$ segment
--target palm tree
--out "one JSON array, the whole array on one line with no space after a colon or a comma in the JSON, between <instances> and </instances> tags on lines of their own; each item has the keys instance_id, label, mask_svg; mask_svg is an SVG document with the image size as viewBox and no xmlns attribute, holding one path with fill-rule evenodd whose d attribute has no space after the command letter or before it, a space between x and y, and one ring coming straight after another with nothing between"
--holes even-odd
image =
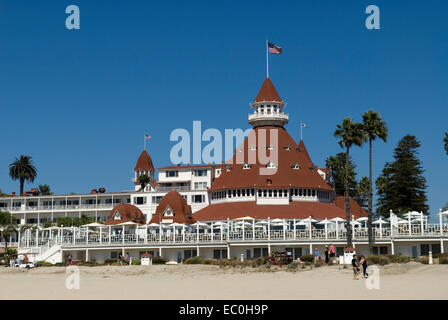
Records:
<instances>
[{"instance_id":1,"label":"palm tree","mask_svg":"<svg viewBox=\"0 0 448 320\"><path fill-rule=\"evenodd\" d=\"M22 155L21 154L20 158L16 158L14 162L10 164L9 169L10 169L9 174L12 179L15 180L20 179L20 195L23 195L24 181L33 182L37 175L37 171L33 164L30 156Z\"/></svg>"},{"instance_id":2,"label":"palm tree","mask_svg":"<svg viewBox=\"0 0 448 320\"><path fill-rule=\"evenodd\" d=\"M148 175L144 174L142 175L140 175L137 179L137 181L141 184L141 188L140 191L144 192L145 187L150 181L150 177Z\"/></svg>"},{"instance_id":3,"label":"palm tree","mask_svg":"<svg viewBox=\"0 0 448 320\"><path fill-rule=\"evenodd\" d=\"M373 237L372 218L373 197L372 178L372 142L378 138L385 142L387 141L388 131L386 122L382 118L379 113L372 110L369 110L363 114L363 130L369 143L369 189L368 212L368 221L367 223L368 229L369 247L371 255L373 252L373 245L374 241Z\"/></svg>"},{"instance_id":4,"label":"palm tree","mask_svg":"<svg viewBox=\"0 0 448 320\"><path fill-rule=\"evenodd\" d=\"M346 218L347 230L347 246L350 247L352 246L352 227L350 223L350 218L349 191L348 181L349 157L350 157L349 153L350 149L353 145L357 146L361 146L365 138L363 130L363 125L360 123L354 123L352 118L347 117L343 120L342 124L338 124L333 136L340 138L339 145L346 148L346 163L345 167L344 188Z\"/></svg>"},{"instance_id":5,"label":"palm tree","mask_svg":"<svg viewBox=\"0 0 448 320\"><path fill-rule=\"evenodd\" d=\"M7 248L9 238L14 234L18 233L16 221L10 213L6 211L0 211L0 230L5 243L5 248Z\"/></svg>"},{"instance_id":6,"label":"palm tree","mask_svg":"<svg viewBox=\"0 0 448 320\"><path fill-rule=\"evenodd\" d=\"M43 185L39 185L38 187L41 194L42 195L51 195L53 194L50 189L50 186L45 184Z\"/></svg>"},{"instance_id":7,"label":"palm tree","mask_svg":"<svg viewBox=\"0 0 448 320\"><path fill-rule=\"evenodd\" d=\"M444 140L444 148L448 156L448 132L446 132L445 135L443 142Z\"/></svg>"}]
</instances>

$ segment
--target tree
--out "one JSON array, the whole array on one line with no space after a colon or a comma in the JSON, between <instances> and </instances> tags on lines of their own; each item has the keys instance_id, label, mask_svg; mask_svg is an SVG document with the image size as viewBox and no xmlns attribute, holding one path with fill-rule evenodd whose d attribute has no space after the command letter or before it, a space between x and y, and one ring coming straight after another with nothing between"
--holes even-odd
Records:
<instances>
[{"instance_id":1,"label":"tree","mask_svg":"<svg viewBox=\"0 0 448 320\"><path fill-rule=\"evenodd\" d=\"M37 170L33 164L30 156L22 155L21 154L20 158L16 158L14 162L10 164L9 169L9 173L10 177L14 180L20 180L20 195L23 195L24 183L25 181L32 182L34 181L37 175Z\"/></svg>"},{"instance_id":2,"label":"tree","mask_svg":"<svg viewBox=\"0 0 448 320\"><path fill-rule=\"evenodd\" d=\"M363 130L363 125L360 123L354 123L352 119L347 117L343 120L342 124L338 124L333 136L340 138L339 143L340 147L345 147L346 151L345 172L346 172L344 182L345 209L346 213L346 221L349 222L351 218L350 212L349 195L348 175L349 167L349 151L352 146L361 146L365 138ZM347 246L352 247L352 227L350 223L347 223Z\"/></svg>"},{"instance_id":3,"label":"tree","mask_svg":"<svg viewBox=\"0 0 448 320\"><path fill-rule=\"evenodd\" d=\"M326 159L326 166L330 171L330 178L333 185L336 196L344 196L345 170L345 165L346 157L345 153L342 152L335 155L336 156L331 156ZM353 161L351 157L349 157L348 181L349 189L349 193L350 197L355 197L357 190L356 171L355 173L356 166Z\"/></svg>"},{"instance_id":4,"label":"tree","mask_svg":"<svg viewBox=\"0 0 448 320\"><path fill-rule=\"evenodd\" d=\"M444 144L444 148L446 152L447 156L448 154L448 132L446 132L445 135L444 140L443 138Z\"/></svg>"},{"instance_id":5,"label":"tree","mask_svg":"<svg viewBox=\"0 0 448 320\"><path fill-rule=\"evenodd\" d=\"M387 216L391 210L398 213L405 213L409 211L420 211L427 213L429 208L427 204L426 187L426 180L423 175L424 171L421 162L417 157L420 143L415 136L409 135L405 135L399 142L394 152L394 161L391 163L386 163L381 176L376 181L379 197L378 208L378 212Z\"/></svg>"},{"instance_id":6,"label":"tree","mask_svg":"<svg viewBox=\"0 0 448 320\"><path fill-rule=\"evenodd\" d=\"M357 185L356 193L353 198L362 208L366 210L368 208L369 192L369 178L364 176L361 179Z\"/></svg>"},{"instance_id":7,"label":"tree","mask_svg":"<svg viewBox=\"0 0 448 320\"><path fill-rule=\"evenodd\" d=\"M140 191L144 192L145 187L150 181L150 177L148 175L144 174L143 174L141 175L137 178L138 183L139 182L141 186L141 187Z\"/></svg>"},{"instance_id":8,"label":"tree","mask_svg":"<svg viewBox=\"0 0 448 320\"><path fill-rule=\"evenodd\" d=\"M16 220L9 212L5 211L0 211L0 230L5 244L5 248L7 248L9 239L12 235L18 233Z\"/></svg>"},{"instance_id":9,"label":"tree","mask_svg":"<svg viewBox=\"0 0 448 320\"><path fill-rule=\"evenodd\" d=\"M386 123L381 117L379 113L372 110L369 110L363 114L363 130L365 134L369 144L369 176L368 183L369 181L368 202L368 219L367 223L368 229L369 246L371 255L373 252L373 245L374 241L373 237L372 216L373 199L372 176L372 142L378 138L386 142L387 140L388 131Z\"/></svg>"},{"instance_id":10,"label":"tree","mask_svg":"<svg viewBox=\"0 0 448 320\"><path fill-rule=\"evenodd\" d=\"M39 185L38 187L41 195L51 195L53 194L50 189L50 186L46 184L42 185Z\"/></svg>"},{"instance_id":11,"label":"tree","mask_svg":"<svg viewBox=\"0 0 448 320\"><path fill-rule=\"evenodd\" d=\"M62 225L66 227L76 226L77 227L94 222L95 222L95 218L93 217L89 217L85 215L80 216L82 217L58 217L56 222L57 226L61 227Z\"/></svg>"},{"instance_id":12,"label":"tree","mask_svg":"<svg viewBox=\"0 0 448 320\"><path fill-rule=\"evenodd\" d=\"M448 201L442 209L442 211L448 211Z\"/></svg>"}]
</instances>

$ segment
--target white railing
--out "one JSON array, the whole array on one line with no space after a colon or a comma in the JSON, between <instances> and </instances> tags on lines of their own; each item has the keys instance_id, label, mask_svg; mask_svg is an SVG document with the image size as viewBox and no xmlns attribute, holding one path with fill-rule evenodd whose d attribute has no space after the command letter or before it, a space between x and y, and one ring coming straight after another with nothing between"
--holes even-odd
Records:
<instances>
[{"instance_id":1,"label":"white railing","mask_svg":"<svg viewBox=\"0 0 448 320\"><path fill-rule=\"evenodd\" d=\"M101 240L99 235L89 235L87 240L85 231L77 232L74 240L71 234L52 238L38 237L36 243L36 237L22 237L20 243L20 247L46 247L58 244L69 246L104 245L155 243L214 243L226 241L243 241L245 242L265 240L279 241L283 240L287 241L296 240L308 241L335 240L346 240L346 230L333 230L325 232L323 229L316 229L311 231L311 237L309 230L300 229L296 230L287 229L285 232L282 230L271 230L269 235L267 231L248 229L246 230L240 230L230 231L226 230L214 232L200 232L199 235L195 232L177 232L174 234L171 232L163 232L161 235L157 232L151 232L146 235L128 234L112 234L102 233ZM380 239L389 240L393 237L398 238L407 238L412 237L416 239L428 237L448 237L448 228L444 227L441 234L439 225L429 225L425 226L423 234L421 232L421 226L412 225L410 234L407 226L395 228L392 233L389 227L379 228L374 228L374 234L376 239ZM366 228L355 228L353 232L353 240L364 240L368 239L368 233Z\"/></svg>"}]
</instances>

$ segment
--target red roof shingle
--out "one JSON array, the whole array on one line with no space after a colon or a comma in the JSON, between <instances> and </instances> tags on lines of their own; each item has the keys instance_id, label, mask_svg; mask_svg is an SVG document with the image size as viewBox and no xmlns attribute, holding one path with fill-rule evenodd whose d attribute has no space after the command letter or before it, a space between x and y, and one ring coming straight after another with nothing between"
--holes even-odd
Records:
<instances>
[{"instance_id":1,"label":"red roof shingle","mask_svg":"<svg viewBox=\"0 0 448 320\"><path fill-rule=\"evenodd\" d=\"M282 102L282 100L276 90L272 82L269 78L266 78L254 102L261 102L265 101L274 102Z\"/></svg>"},{"instance_id":2,"label":"red roof shingle","mask_svg":"<svg viewBox=\"0 0 448 320\"><path fill-rule=\"evenodd\" d=\"M178 223L191 224L195 222L191 214L191 206L187 204L186 200L176 191L169 191L163 198L160 203L157 207L155 214L149 223L161 223L163 219L172 219L172 223ZM171 209L173 216L164 216L165 211L168 207Z\"/></svg>"},{"instance_id":3,"label":"red roof shingle","mask_svg":"<svg viewBox=\"0 0 448 320\"><path fill-rule=\"evenodd\" d=\"M155 170L151 159L147 151L145 150L144 150L139 157L135 166L134 171L150 171L154 172Z\"/></svg>"}]
</instances>

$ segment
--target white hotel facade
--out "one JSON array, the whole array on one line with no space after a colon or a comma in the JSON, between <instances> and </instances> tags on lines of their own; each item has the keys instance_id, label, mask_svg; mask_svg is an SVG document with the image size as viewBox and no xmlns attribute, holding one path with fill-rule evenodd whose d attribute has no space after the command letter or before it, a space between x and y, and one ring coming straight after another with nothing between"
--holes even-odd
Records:
<instances>
[{"instance_id":1,"label":"white hotel facade","mask_svg":"<svg viewBox=\"0 0 448 320\"><path fill-rule=\"evenodd\" d=\"M259 148L266 148L270 153L277 147L278 159L263 162L256 156L256 163L245 162L241 165L235 161L231 164L162 167L158 169L158 179L155 179L155 169L148 153L144 150L137 161L132 179L134 191L108 192L102 188L85 194L14 196L0 198L0 210L9 210L20 225L34 225L9 240L18 246L19 254L26 254L34 261L63 262L70 253L76 259L100 262L117 258L118 254L128 252L135 260L148 251L156 256L162 256L175 263L181 263L183 259L197 255L207 258L256 258L277 250L290 252L294 258L311 253L317 248L322 256L325 246L333 243L341 255L346 243L344 199L336 198L329 180L327 169L315 166L302 140L297 144L283 127L289 122L289 115L283 112L285 105L268 77L263 84L253 104L253 113L249 115L249 121L257 138L263 130L278 132L278 142L252 143L246 138L243 147L248 157ZM375 222L375 251L381 254L401 254L416 257L430 253L447 252L448 226L446 220L448 212L439 212L439 222L431 225L422 213L412 212L400 217L392 213L389 221L379 220ZM353 244L358 253L369 254L365 212L351 199L351 223L354 228ZM56 222L58 217L79 217L83 215L94 218L98 223L81 227L66 226L42 228L47 221ZM150 182L142 191L137 179L142 173L152 177ZM273 170L271 175L258 175L260 169Z\"/></svg>"}]
</instances>

